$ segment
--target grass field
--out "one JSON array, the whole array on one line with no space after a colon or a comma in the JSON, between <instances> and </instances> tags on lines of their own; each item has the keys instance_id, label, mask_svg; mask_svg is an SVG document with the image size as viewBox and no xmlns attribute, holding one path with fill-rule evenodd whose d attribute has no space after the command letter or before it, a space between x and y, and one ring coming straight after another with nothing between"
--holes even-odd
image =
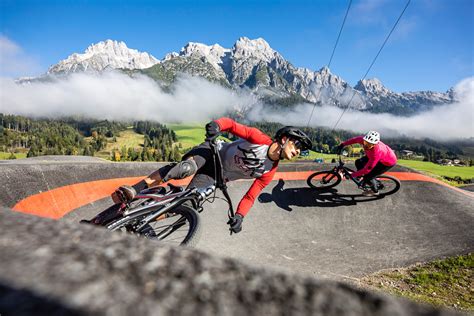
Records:
<instances>
[{"instance_id":1,"label":"grass field","mask_svg":"<svg viewBox=\"0 0 474 316\"><path fill-rule=\"evenodd\" d=\"M443 166L430 162L419 161L409 160L398 160L398 164L404 166L426 173L431 176L438 177L444 177L442 176L453 178L457 176L464 180L474 179L474 167Z\"/></svg>"},{"instance_id":2,"label":"grass field","mask_svg":"<svg viewBox=\"0 0 474 316\"><path fill-rule=\"evenodd\" d=\"M195 146L203 142L205 137L205 129L203 124L198 125L198 124L193 125L171 124L166 125L175 132L178 138L178 140L181 144L183 149L190 148Z\"/></svg>"},{"instance_id":3,"label":"grass field","mask_svg":"<svg viewBox=\"0 0 474 316\"><path fill-rule=\"evenodd\" d=\"M112 142L112 138L108 138L108 143L105 149L95 154L96 158L97 157L111 160L111 152L115 149L120 150L123 146L135 148L139 148L143 146L144 140L144 135L139 134L134 131L131 128L124 131L120 132L120 136L116 137L117 142Z\"/></svg>"},{"instance_id":4,"label":"grass field","mask_svg":"<svg viewBox=\"0 0 474 316\"><path fill-rule=\"evenodd\" d=\"M453 307L461 310L474 311L474 305L472 285L474 281L474 254L454 257L423 264L419 264L411 267L391 270L378 273L365 277L360 280L362 286L367 287L374 288L420 302L428 303L440 306Z\"/></svg>"},{"instance_id":5,"label":"grass field","mask_svg":"<svg viewBox=\"0 0 474 316\"><path fill-rule=\"evenodd\" d=\"M11 153L7 152L0 152L0 160L6 160L10 158ZM17 159L26 158L27 154L28 153L15 153L15 156Z\"/></svg>"}]
</instances>

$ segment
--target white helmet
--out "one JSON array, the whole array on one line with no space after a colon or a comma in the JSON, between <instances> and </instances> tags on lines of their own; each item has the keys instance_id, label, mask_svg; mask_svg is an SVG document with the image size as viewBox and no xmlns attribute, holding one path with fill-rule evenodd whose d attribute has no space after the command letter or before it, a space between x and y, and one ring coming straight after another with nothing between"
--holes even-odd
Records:
<instances>
[{"instance_id":1,"label":"white helmet","mask_svg":"<svg viewBox=\"0 0 474 316\"><path fill-rule=\"evenodd\" d=\"M374 144L374 145L379 143L380 139L380 134L376 131L370 131L364 136L363 140L367 141L369 143Z\"/></svg>"}]
</instances>

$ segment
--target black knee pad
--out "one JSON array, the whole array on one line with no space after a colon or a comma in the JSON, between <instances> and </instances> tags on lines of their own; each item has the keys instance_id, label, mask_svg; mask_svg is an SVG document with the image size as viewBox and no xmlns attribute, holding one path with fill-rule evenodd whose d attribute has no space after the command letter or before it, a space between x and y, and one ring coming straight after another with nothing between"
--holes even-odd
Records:
<instances>
[{"instance_id":1,"label":"black knee pad","mask_svg":"<svg viewBox=\"0 0 474 316\"><path fill-rule=\"evenodd\" d=\"M172 179L182 179L192 175L195 174L198 168L196 162L192 159L187 159L189 160L184 160L179 163L178 163L173 166L167 171L165 176L161 178L165 181Z\"/></svg>"}]
</instances>

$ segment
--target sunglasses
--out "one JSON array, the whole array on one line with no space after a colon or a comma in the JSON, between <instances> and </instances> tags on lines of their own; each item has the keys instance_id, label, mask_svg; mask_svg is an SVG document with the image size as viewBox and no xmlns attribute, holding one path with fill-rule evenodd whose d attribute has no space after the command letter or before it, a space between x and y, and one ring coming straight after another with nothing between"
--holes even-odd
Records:
<instances>
[{"instance_id":1,"label":"sunglasses","mask_svg":"<svg viewBox=\"0 0 474 316\"><path fill-rule=\"evenodd\" d=\"M303 143L298 140L292 140L292 141L297 149L302 150L304 146L303 147Z\"/></svg>"}]
</instances>

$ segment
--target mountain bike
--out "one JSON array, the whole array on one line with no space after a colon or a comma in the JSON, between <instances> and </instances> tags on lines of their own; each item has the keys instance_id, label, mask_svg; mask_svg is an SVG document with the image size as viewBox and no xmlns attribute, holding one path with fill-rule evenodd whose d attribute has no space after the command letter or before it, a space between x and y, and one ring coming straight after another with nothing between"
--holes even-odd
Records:
<instances>
[{"instance_id":1,"label":"mountain bike","mask_svg":"<svg viewBox=\"0 0 474 316\"><path fill-rule=\"evenodd\" d=\"M234 216L234 209L224 181L221 159L217 149L216 138L209 140L213 154L215 174L214 184L204 188L190 188L186 189L169 184L167 189L159 186L143 190L131 201L120 205L118 211L113 211L111 216L105 210L89 221L80 221L102 226L112 231L123 231L150 239L158 240L172 244L195 246L199 239L201 230L201 224L199 215L203 210L203 203L214 201L216 188L221 190L229 207L228 212L229 219ZM214 198L210 197L214 192Z\"/></svg>"},{"instance_id":2,"label":"mountain bike","mask_svg":"<svg viewBox=\"0 0 474 316\"><path fill-rule=\"evenodd\" d=\"M345 166L345 164L339 155L339 163L331 170L315 172L307 178L307 184L312 188L319 190L326 190L337 186L342 180L342 178L351 179L357 186L359 188L363 190L367 190L371 189L369 184L363 183L362 179L358 179L352 176L353 170ZM376 187L379 193L379 196L384 196L393 194L399 190L401 185L400 181L393 176L382 174L374 178Z\"/></svg>"}]
</instances>

